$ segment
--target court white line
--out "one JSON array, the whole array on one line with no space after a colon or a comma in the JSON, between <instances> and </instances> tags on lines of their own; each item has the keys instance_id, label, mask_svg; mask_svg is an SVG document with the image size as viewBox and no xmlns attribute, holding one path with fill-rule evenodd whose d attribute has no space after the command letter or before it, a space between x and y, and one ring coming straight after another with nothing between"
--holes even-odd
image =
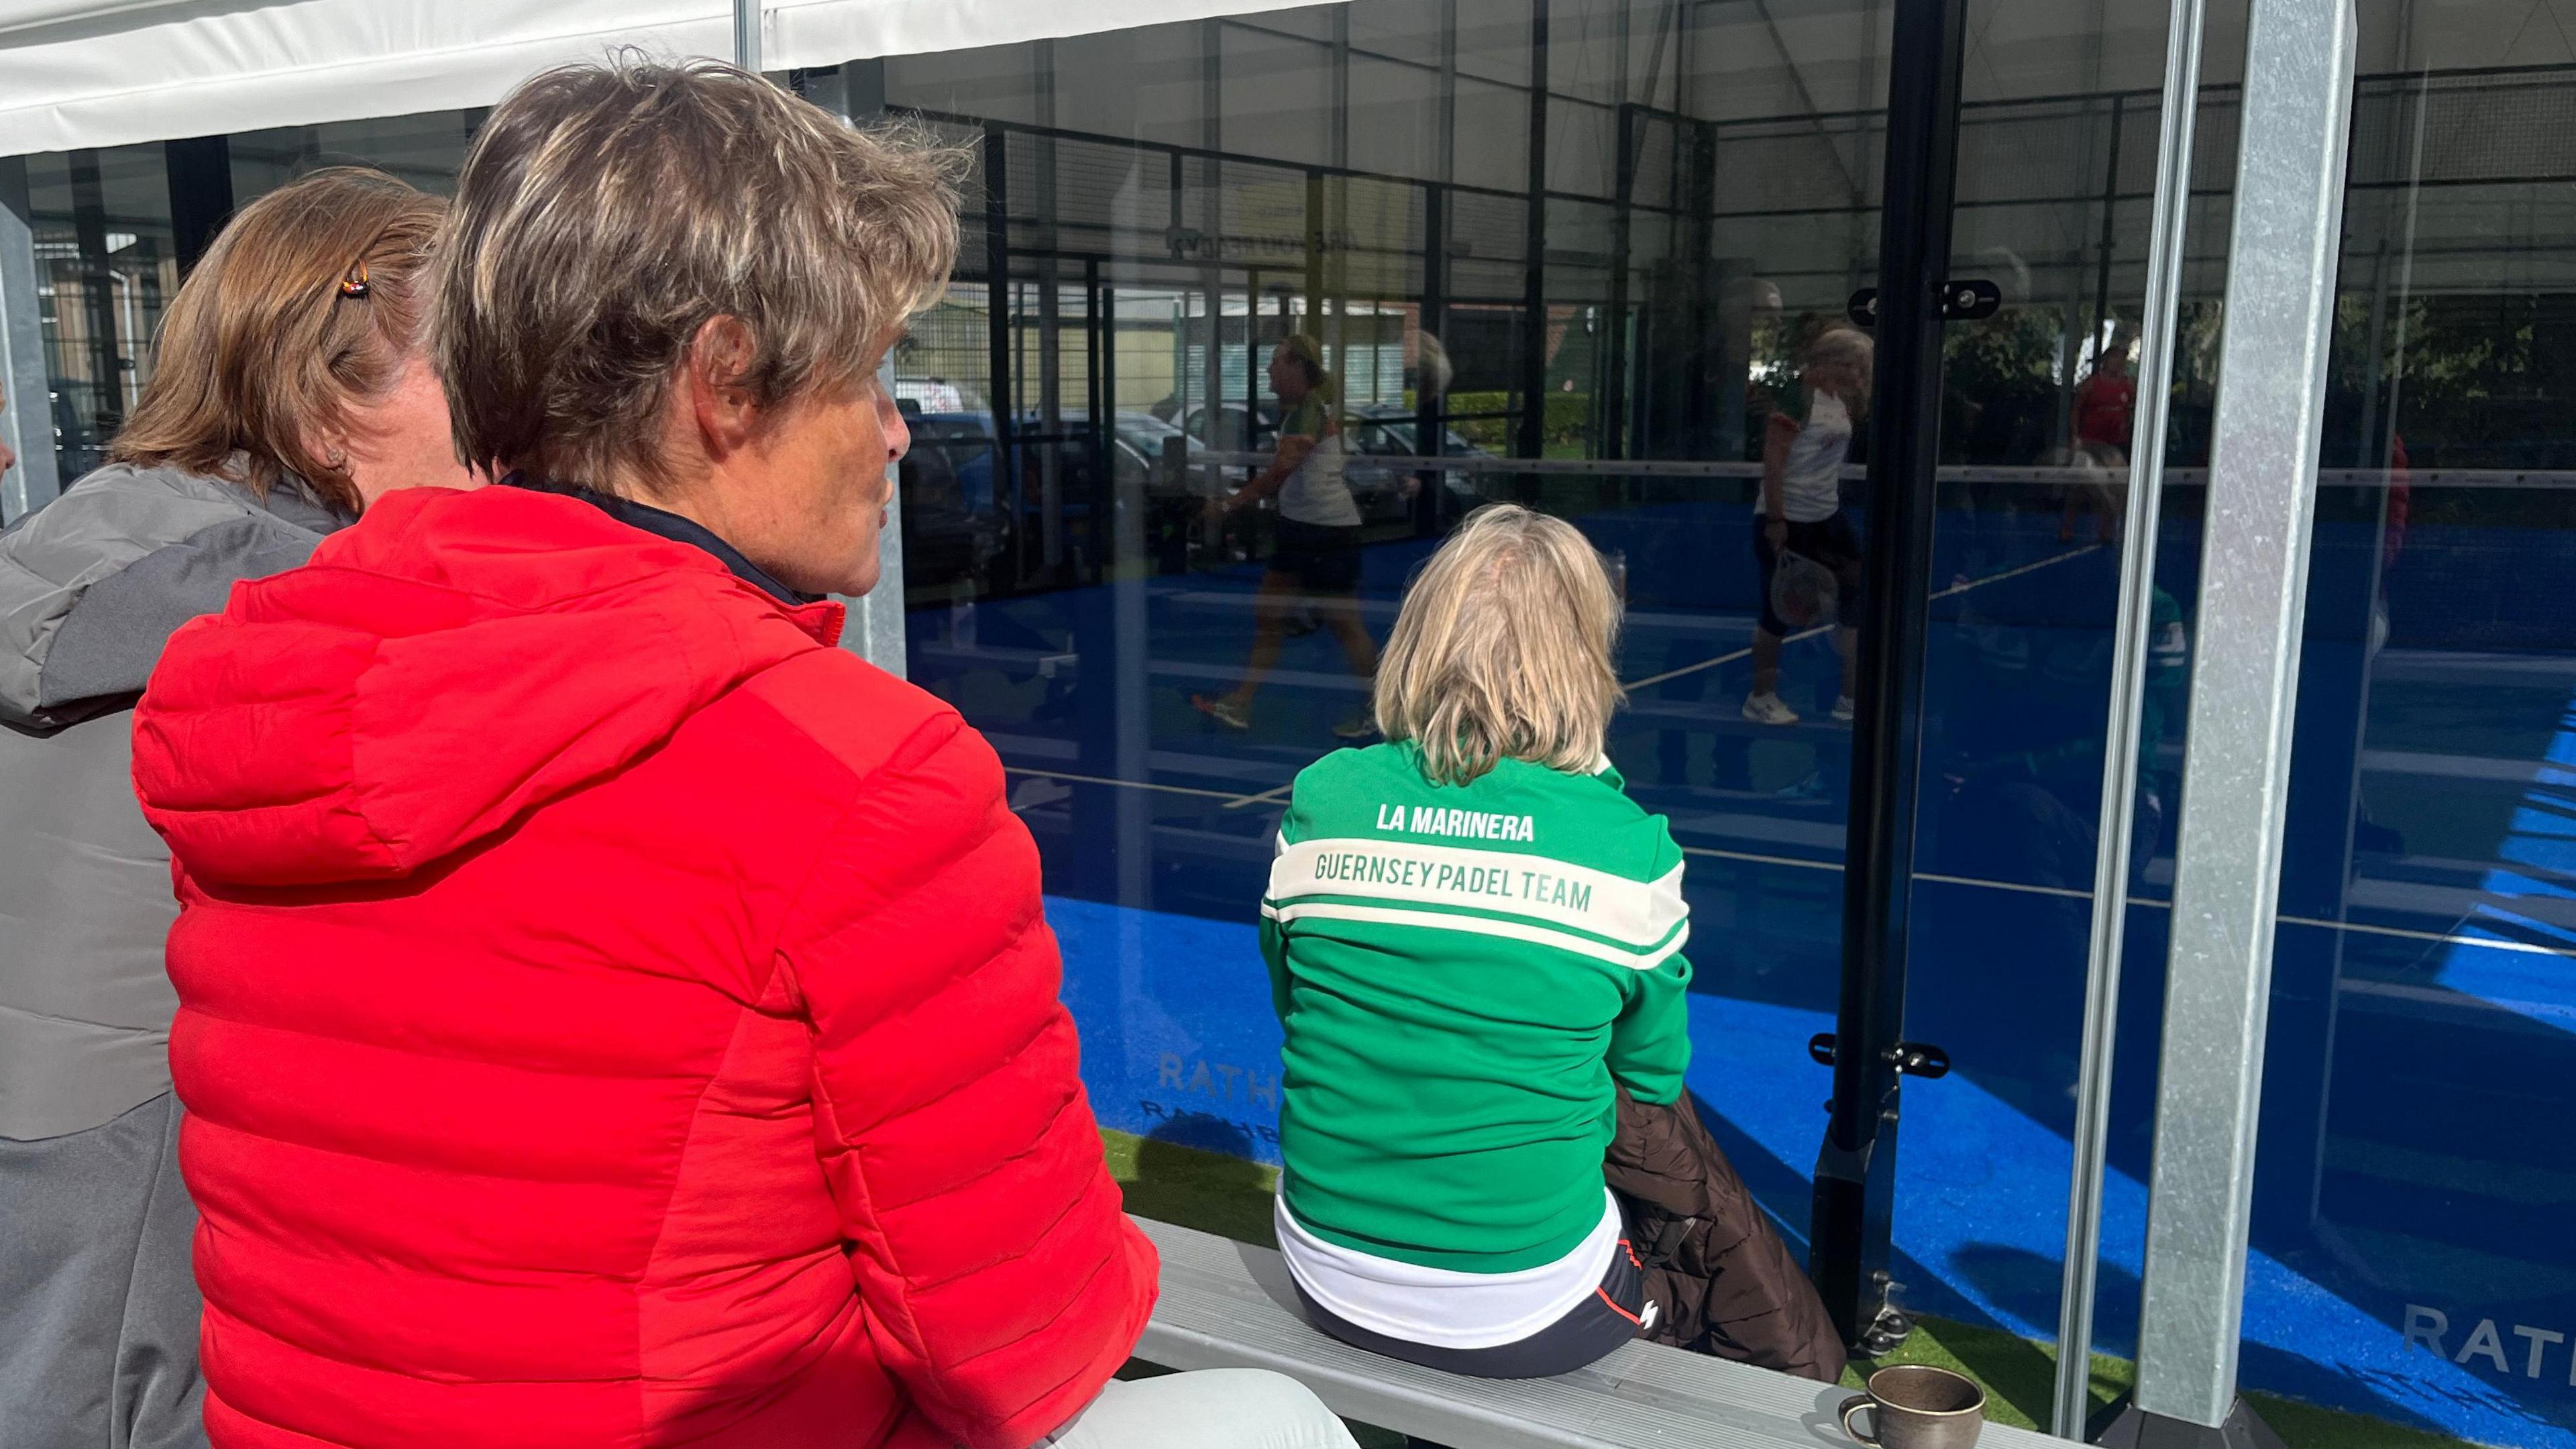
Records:
<instances>
[{"instance_id":1,"label":"court white line","mask_svg":"<svg viewBox=\"0 0 2576 1449\"><path fill-rule=\"evenodd\" d=\"M2338 921L2283 914L2276 917L2278 923L2335 931L2458 946L2485 948L2519 953L2576 959L2576 949L2446 932L2425 931L2360 922ZM2093 897L2091 891L1960 877L1918 871L1914 879L2088 901ZM2129 901L2132 906L2170 910L2171 901L2134 897Z\"/></svg>"},{"instance_id":2,"label":"court white line","mask_svg":"<svg viewBox=\"0 0 2576 1449\"><path fill-rule=\"evenodd\" d=\"M1842 863L1726 850L1717 848L1682 846L1681 850L1684 854L1758 864L1762 864L1842 873Z\"/></svg>"},{"instance_id":3,"label":"court white line","mask_svg":"<svg viewBox=\"0 0 2576 1449\"><path fill-rule=\"evenodd\" d=\"M2576 959L2576 949L2546 946L2533 943L2463 935L2455 932L2431 932L2353 922L2337 922L2319 919L2284 915L2277 918L2283 923L2451 945L2493 949L2517 953Z\"/></svg>"},{"instance_id":4,"label":"court white line","mask_svg":"<svg viewBox=\"0 0 2576 1449\"><path fill-rule=\"evenodd\" d=\"M2102 549L2105 544L2088 545L2005 571L1956 584L1927 596L1930 602L1961 595L1973 588L2022 576ZM1624 687L1632 691L1646 688L1695 673L1729 664L1749 657L1753 650L1746 647L1694 664L1629 682ZM1784 637L1784 646L1829 633L1834 626L1826 624Z\"/></svg>"},{"instance_id":5,"label":"court white line","mask_svg":"<svg viewBox=\"0 0 2576 1449\"><path fill-rule=\"evenodd\" d=\"M1056 769L1005 765L1006 774L1019 775L1084 783L1180 794L1232 802L1241 799L1233 792L1167 785L1157 782L1136 781L1086 775Z\"/></svg>"},{"instance_id":6,"label":"court white line","mask_svg":"<svg viewBox=\"0 0 2576 1449\"><path fill-rule=\"evenodd\" d=\"M1749 657L1752 651L1749 646L1707 660L1627 683L1624 687L1632 691L1649 687L1691 674L1718 667ZM1785 638L1783 644L1796 642L1828 632L1832 626L1820 626Z\"/></svg>"},{"instance_id":7,"label":"court white line","mask_svg":"<svg viewBox=\"0 0 2576 1449\"><path fill-rule=\"evenodd\" d=\"M1169 590L1157 590L1156 602L1246 612L1258 607L1261 602L1252 591L1223 591L1177 585ZM1705 631L1710 621L1706 615L1654 610L1622 610L1622 630L1667 629L1696 632ZM1276 595L1309 606L1343 600L1353 603L1359 612L1370 618L1390 620L1399 612L1400 600L1377 597ZM1033 656L1040 651L1027 651Z\"/></svg>"},{"instance_id":8,"label":"court white line","mask_svg":"<svg viewBox=\"0 0 2576 1449\"><path fill-rule=\"evenodd\" d=\"M1264 683L1346 692L1371 690L1374 686L1370 679L1345 673L1337 674L1305 670L1274 668L1265 676ZM1244 667L1157 659L1148 659L1147 670L1149 676L1160 679L1188 679L1219 683L1240 681L1245 672Z\"/></svg>"},{"instance_id":9,"label":"court white line","mask_svg":"<svg viewBox=\"0 0 2576 1449\"><path fill-rule=\"evenodd\" d=\"M2025 883L1997 881L1953 876L1929 872L1916 872L1912 879L1954 885L1987 888L2073 900L2091 901L2093 893L2089 890L2044 886ZM2133 900L2132 904L2162 906L2163 902Z\"/></svg>"},{"instance_id":10,"label":"court white line","mask_svg":"<svg viewBox=\"0 0 2576 1449\"><path fill-rule=\"evenodd\" d=\"M2576 949L2448 932L2425 931L2359 922L2342 922L2285 914L2277 917L2278 923L2320 929L2576 960ZM1229 809L1268 801L1286 793L1292 786L1281 786L1257 795L1239 796L1220 791L1100 777L1055 770L1006 766L1006 773L1215 799ZM2087 890L1957 876L1931 872L1915 872L1914 880L2088 902L2093 894ZM1683 854L1755 864L1842 873L1843 863L1694 846L1681 846ZM2132 896L2131 906L2170 910L2170 901Z\"/></svg>"},{"instance_id":11,"label":"court white line","mask_svg":"<svg viewBox=\"0 0 2576 1449\"><path fill-rule=\"evenodd\" d=\"M1928 599L1935 601L1963 594L1973 588L2022 576L2050 566L2102 550L2107 545L2094 543L2002 572L1956 583L1945 589L1932 593Z\"/></svg>"}]
</instances>

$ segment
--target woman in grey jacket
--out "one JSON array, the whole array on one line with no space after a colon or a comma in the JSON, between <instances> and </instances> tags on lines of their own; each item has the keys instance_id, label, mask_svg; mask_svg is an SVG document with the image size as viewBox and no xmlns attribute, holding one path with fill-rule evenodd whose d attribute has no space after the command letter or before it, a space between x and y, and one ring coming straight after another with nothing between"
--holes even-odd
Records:
<instances>
[{"instance_id":1,"label":"woman in grey jacket","mask_svg":"<svg viewBox=\"0 0 2576 1449\"><path fill-rule=\"evenodd\" d=\"M227 227L177 294L162 325L153 375L105 465L0 534L0 850L0 1224L0 1449L85 1449L202 1444L191 1208L177 1170L178 1116L166 1059L175 1000L163 969L163 943L176 912L166 848L140 817L130 777L130 708L176 627L223 606L233 583L301 565L321 538L390 488L473 481L453 460L445 401L416 347L423 302L416 290L444 205L379 172L335 168L257 199Z\"/></svg>"}]
</instances>

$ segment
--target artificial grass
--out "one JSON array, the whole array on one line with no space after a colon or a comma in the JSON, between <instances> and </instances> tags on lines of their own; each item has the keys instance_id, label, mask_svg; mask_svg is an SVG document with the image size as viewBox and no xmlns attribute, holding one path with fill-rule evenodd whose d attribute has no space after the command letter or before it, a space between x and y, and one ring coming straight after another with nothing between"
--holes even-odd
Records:
<instances>
[{"instance_id":1,"label":"artificial grass","mask_svg":"<svg viewBox=\"0 0 2576 1449\"><path fill-rule=\"evenodd\" d=\"M1100 1133L1111 1172L1122 1188L1126 1209L1137 1216L1180 1225L1239 1241L1276 1248L1272 1214L1278 1170L1243 1159L1105 1129Z\"/></svg>"},{"instance_id":2,"label":"artificial grass","mask_svg":"<svg viewBox=\"0 0 2576 1449\"><path fill-rule=\"evenodd\" d=\"M1124 1133L1102 1130L1107 1157L1131 1213L1243 1241L1275 1247L1272 1213L1277 1171L1249 1161ZM2053 1396L2056 1349L2006 1332L1924 1317L1897 1352L1877 1361L1857 1361L1845 1371L1845 1384L1858 1389L1871 1368L1895 1364L1930 1364L1965 1374L1987 1389L1989 1421L2024 1428L2043 1427ZM2291 1449L2465 1449L2463 1440L2267 1395L2249 1394L2255 1409ZM2099 1408L2130 1389L2135 1366L2127 1360L2096 1354L2091 1365L2092 1397ZM1364 1449L1400 1449L1402 1438L1354 1425Z\"/></svg>"}]
</instances>

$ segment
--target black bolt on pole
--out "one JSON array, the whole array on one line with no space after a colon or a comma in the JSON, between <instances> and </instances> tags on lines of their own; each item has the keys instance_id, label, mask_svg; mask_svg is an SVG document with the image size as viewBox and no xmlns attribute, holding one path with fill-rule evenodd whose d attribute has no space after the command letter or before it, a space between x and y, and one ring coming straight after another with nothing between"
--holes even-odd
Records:
<instances>
[{"instance_id":1,"label":"black bolt on pole","mask_svg":"<svg viewBox=\"0 0 2576 1449\"><path fill-rule=\"evenodd\" d=\"M1864 1353L1884 1353L1911 1326L1890 1304L1890 1219L1901 1077L1897 1052L1903 1020L1925 623L1929 585L1941 400L1942 287L1949 268L1965 0L1898 0L1894 17L1883 189L1873 414L1867 492L1867 598L1859 619L1857 711L1853 731L1840 984L1829 1126L1816 1171L1810 1270L1847 1344Z\"/></svg>"}]
</instances>

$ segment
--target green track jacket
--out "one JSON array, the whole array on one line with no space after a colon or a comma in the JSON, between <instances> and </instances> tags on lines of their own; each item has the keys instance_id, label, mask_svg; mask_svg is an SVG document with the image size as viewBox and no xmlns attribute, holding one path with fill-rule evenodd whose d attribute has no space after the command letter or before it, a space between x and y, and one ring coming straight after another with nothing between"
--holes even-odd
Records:
<instances>
[{"instance_id":1,"label":"green track jacket","mask_svg":"<svg viewBox=\"0 0 2576 1449\"><path fill-rule=\"evenodd\" d=\"M1434 785L1422 774L1415 746L1405 743L1334 752L1297 777L1262 910L1262 944L1285 1034L1281 1135L1286 1206L1303 1228L1342 1247L1417 1265L1471 1272L1510 1272L1558 1261L1601 1222L1604 1153L1615 1129L1615 1082L1643 1102L1669 1103L1680 1093L1689 1056L1682 858L1663 820L1634 804L1606 760L1588 776L1509 759L1467 786Z\"/></svg>"}]
</instances>

